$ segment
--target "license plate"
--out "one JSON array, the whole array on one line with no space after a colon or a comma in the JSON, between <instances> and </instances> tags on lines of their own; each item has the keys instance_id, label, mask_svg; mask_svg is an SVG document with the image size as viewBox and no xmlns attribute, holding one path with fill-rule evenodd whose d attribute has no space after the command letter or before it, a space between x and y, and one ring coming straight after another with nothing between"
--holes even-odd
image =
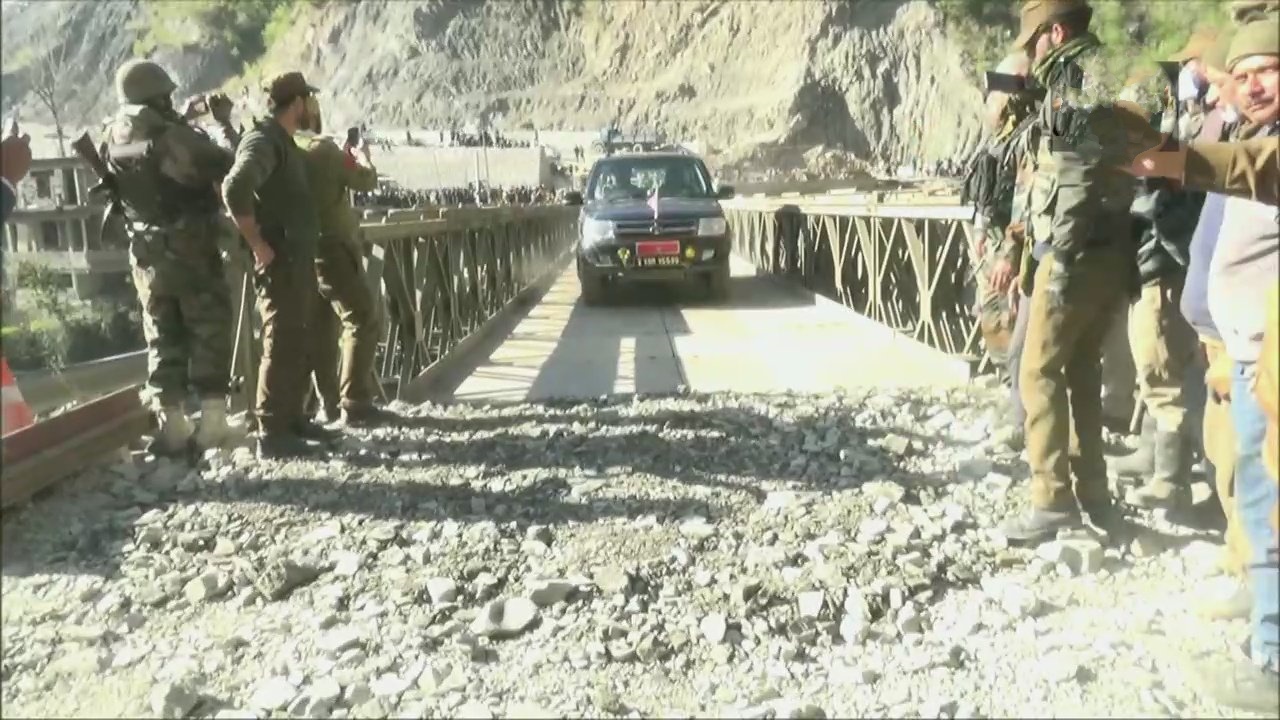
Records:
<instances>
[{"instance_id":1,"label":"license plate","mask_svg":"<svg viewBox=\"0 0 1280 720\"><path fill-rule=\"evenodd\" d=\"M638 258L645 258L661 256L678 256L680 251L680 242L677 240L662 240L658 241L647 241L637 242L636 247L636 253Z\"/></svg>"},{"instance_id":2,"label":"license plate","mask_svg":"<svg viewBox=\"0 0 1280 720\"><path fill-rule=\"evenodd\" d=\"M680 265L680 258L676 255L664 255L666 256L642 257L637 259L637 263L638 267L672 267Z\"/></svg>"}]
</instances>

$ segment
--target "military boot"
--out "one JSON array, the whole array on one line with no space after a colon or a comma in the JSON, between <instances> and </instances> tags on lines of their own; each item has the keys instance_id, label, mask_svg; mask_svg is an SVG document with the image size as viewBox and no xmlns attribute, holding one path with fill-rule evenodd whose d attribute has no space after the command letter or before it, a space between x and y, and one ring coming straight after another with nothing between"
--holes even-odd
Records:
<instances>
[{"instance_id":1,"label":"military boot","mask_svg":"<svg viewBox=\"0 0 1280 720\"><path fill-rule=\"evenodd\" d=\"M404 420L397 414L370 404L365 406L344 409L342 420L347 427L364 428L396 424Z\"/></svg>"},{"instance_id":2,"label":"military boot","mask_svg":"<svg viewBox=\"0 0 1280 720\"><path fill-rule=\"evenodd\" d=\"M1080 500L1080 505L1085 518L1092 527L1104 534L1109 538L1118 539L1128 530L1124 516L1119 507L1109 498L1093 501Z\"/></svg>"},{"instance_id":3,"label":"military boot","mask_svg":"<svg viewBox=\"0 0 1280 720\"><path fill-rule=\"evenodd\" d=\"M259 437L257 443L257 454L260 458L271 459L281 459L294 458L309 455L319 449L318 443L311 442L293 433L266 433Z\"/></svg>"},{"instance_id":4,"label":"military boot","mask_svg":"<svg viewBox=\"0 0 1280 720\"><path fill-rule=\"evenodd\" d=\"M228 438L230 434L226 416L226 398L220 396L202 399L199 425L192 440L197 450L202 452L208 449L221 446Z\"/></svg>"},{"instance_id":5,"label":"military boot","mask_svg":"<svg viewBox=\"0 0 1280 720\"><path fill-rule=\"evenodd\" d=\"M156 456L175 456L185 454L188 448L188 442L192 435L193 428L185 413L181 407L164 407L157 412L158 429L153 439L147 446L147 451Z\"/></svg>"},{"instance_id":6,"label":"military boot","mask_svg":"<svg viewBox=\"0 0 1280 720\"><path fill-rule=\"evenodd\" d=\"M1076 511L1055 511L1032 508L1023 514L1009 518L1000 525L1000 531L1010 542L1025 543L1038 543L1054 538L1059 530L1079 528L1081 524L1080 514Z\"/></svg>"},{"instance_id":7,"label":"military boot","mask_svg":"<svg viewBox=\"0 0 1280 720\"><path fill-rule=\"evenodd\" d=\"M332 442L342 438L342 433L319 425L309 419L304 419L297 422L293 428L293 432L298 436L306 440L312 440L322 442Z\"/></svg>"},{"instance_id":8,"label":"military boot","mask_svg":"<svg viewBox=\"0 0 1280 720\"><path fill-rule=\"evenodd\" d=\"M1147 478L1152 475L1154 468L1156 425L1154 418L1149 414L1144 417L1139 438L1138 449L1133 453L1110 462L1110 471L1119 477L1132 478Z\"/></svg>"},{"instance_id":9,"label":"military boot","mask_svg":"<svg viewBox=\"0 0 1280 720\"><path fill-rule=\"evenodd\" d=\"M1155 436L1152 474L1146 483L1126 493L1126 502L1134 507L1172 509L1184 507L1190 503L1190 490L1189 479L1192 456L1190 445L1182 433L1159 431Z\"/></svg>"}]
</instances>

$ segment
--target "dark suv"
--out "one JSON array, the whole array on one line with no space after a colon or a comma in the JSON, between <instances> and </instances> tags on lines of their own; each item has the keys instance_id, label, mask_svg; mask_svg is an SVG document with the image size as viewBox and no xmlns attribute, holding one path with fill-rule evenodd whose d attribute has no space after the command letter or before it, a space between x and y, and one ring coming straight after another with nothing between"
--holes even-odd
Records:
<instances>
[{"instance_id":1,"label":"dark suv","mask_svg":"<svg viewBox=\"0 0 1280 720\"><path fill-rule=\"evenodd\" d=\"M723 299L728 293L730 238L729 230L718 200L733 197L733 188L724 185L717 192L704 162L696 156L680 152L652 152L617 155L597 160L590 173L584 194L573 192L566 194L566 204L582 205L576 263L584 302L597 305L607 297L610 287L621 282L688 282L700 284L712 299Z\"/></svg>"}]
</instances>

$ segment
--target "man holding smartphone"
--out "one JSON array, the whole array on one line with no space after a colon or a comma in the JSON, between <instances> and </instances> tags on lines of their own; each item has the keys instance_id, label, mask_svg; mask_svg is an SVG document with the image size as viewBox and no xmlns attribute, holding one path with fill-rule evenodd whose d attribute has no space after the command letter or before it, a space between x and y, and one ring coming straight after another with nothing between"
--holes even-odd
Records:
<instances>
[{"instance_id":1,"label":"man holding smartphone","mask_svg":"<svg viewBox=\"0 0 1280 720\"><path fill-rule=\"evenodd\" d=\"M361 140L359 128L349 128L342 149L332 140L321 135L318 121L310 130L298 133L294 138L306 157L306 172L319 210L320 236L315 261L319 297L311 316L311 370L328 419L335 420L333 410L340 410L342 421L349 426L367 426L386 422L393 417L373 404L373 377L379 330L377 307L366 281L356 219L351 202L351 192L368 192L376 188L377 176L367 143ZM334 339L337 335L336 322L341 326L341 362L339 366ZM356 159L357 152L363 157L363 164ZM333 378L337 377L337 387L334 393Z\"/></svg>"}]
</instances>

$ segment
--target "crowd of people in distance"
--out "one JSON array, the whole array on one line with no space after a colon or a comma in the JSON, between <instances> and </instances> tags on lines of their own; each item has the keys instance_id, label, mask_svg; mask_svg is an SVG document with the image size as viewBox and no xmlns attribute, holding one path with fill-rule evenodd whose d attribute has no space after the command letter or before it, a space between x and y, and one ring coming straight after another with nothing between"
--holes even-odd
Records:
<instances>
[{"instance_id":1,"label":"crowd of people in distance","mask_svg":"<svg viewBox=\"0 0 1280 720\"><path fill-rule=\"evenodd\" d=\"M416 190L393 186L386 186L370 192L355 193L353 204L359 208L373 208L410 209L424 207L469 207L526 206L551 203L556 199L555 191L548 187L523 185L506 187L473 184L467 186Z\"/></svg>"}]
</instances>

